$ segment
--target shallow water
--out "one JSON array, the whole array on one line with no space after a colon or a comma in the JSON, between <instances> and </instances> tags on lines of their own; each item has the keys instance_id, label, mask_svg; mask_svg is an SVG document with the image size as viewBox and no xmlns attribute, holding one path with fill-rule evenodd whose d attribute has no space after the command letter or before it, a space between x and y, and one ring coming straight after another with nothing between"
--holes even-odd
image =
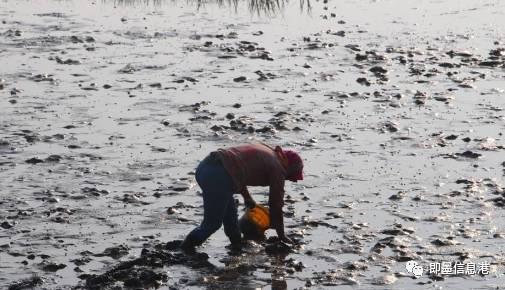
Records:
<instances>
[{"instance_id":1,"label":"shallow water","mask_svg":"<svg viewBox=\"0 0 505 290\"><path fill-rule=\"evenodd\" d=\"M109 256L93 256L122 243L130 248L120 260L137 258L144 247L184 237L201 219L201 202L192 172L210 150L242 142L260 141L298 149L306 162L304 182L286 185L286 227L304 246L286 257L265 254L262 247L252 245L241 257L228 256L224 232L218 231L203 248L212 264L231 273L242 264L253 268L237 277L228 273L200 271L180 265L163 267L169 278L162 288L241 288L290 289L298 287L353 289L422 289L429 288L480 289L503 287L505 226L503 221L504 131L504 5L501 1L346 1L308 2L284 2L282 10L251 12L248 1L235 5L191 2L97 1L0 1L0 219L0 286L7 286L37 274L48 289L84 286L79 274L102 274L119 262ZM430 262L489 262L492 266L490 275L430 276L427 272L417 280L404 267L409 258L427 267ZM250 188L258 201L266 201L265 188ZM67 266L55 272L43 270L49 262ZM291 258L306 265L301 271L292 271ZM231 126L226 114L233 113L237 125ZM175 206L175 215L166 211Z\"/></svg>"}]
</instances>

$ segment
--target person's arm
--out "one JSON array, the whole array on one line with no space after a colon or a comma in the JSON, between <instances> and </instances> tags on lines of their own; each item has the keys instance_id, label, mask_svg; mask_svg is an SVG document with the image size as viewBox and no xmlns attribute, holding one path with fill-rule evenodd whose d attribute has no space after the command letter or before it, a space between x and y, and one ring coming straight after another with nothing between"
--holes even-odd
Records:
<instances>
[{"instance_id":1,"label":"person's arm","mask_svg":"<svg viewBox=\"0 0 505 290\"><path fill-rule=\"evenodd\" d=\"M252 208L256 206L256 202L254 200L251 196L246 186L245 185L241 192L241 196L242 195L244 199L244 203L246 207L251 208Z\"/></svg>"},{"instance_id":2,"label":"person's arm","mask_svg":"<svg viewBox=\"0 0 505 290\"><path fill-rule=\"evenodd\" d=\"M283 212L282 208L284 204L284 185L285 183L284 176L277 176L273 175L271 182L269 196L270 225L271 228L276 230L277 235L281 241L288 243L292 243L292 241L286 236L284 231Z\"/></svg>"}]
</instances>

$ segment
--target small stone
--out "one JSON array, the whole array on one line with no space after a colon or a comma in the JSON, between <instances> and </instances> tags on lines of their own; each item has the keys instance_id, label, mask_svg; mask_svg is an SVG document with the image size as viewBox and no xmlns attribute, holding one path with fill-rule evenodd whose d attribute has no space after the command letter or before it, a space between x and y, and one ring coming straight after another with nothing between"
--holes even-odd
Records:
<instances>
[{"instance_id":1,"label":"small stone","mask_svg":"<svg viewBox=\"0 0 505 290\"><path fill-rule=\"evenodd\" d=\"M457 135L451 134L453 135L446 136L445 139L448 140L456 140L458 137L458 135Z\"/></svg>"},{"instance_id":2,"label":"small stone","mask_svg":"<svg viewBox=\"0 0 505 290\"><path fill-rule=\"evenodd\" d=\"M179 214L182 213L173 207L169 207L167 210L167 213L170 215L175 214Z\"/></svg>"},{"instance_id":3,"label":"small stone","mask_svg":"<svg viewBox=\"0 0 505 290\"><path fill-rule=\"evenodd\" d=\"M41 159L34 157L32 158L31 158L25 161L26 163L33 164L43 163L44 161Z\"/></svg>"},{"instance_id":4,"label":"small stone","mask_svg":"<svg viewBox=\"0 0 505 290\"><path fill-rule=\"evenodd\" d=\"M50 197L46 199L47 202L52 203L59 203L60 200L57 198L54 197Z\"/></svg>"},{"instance_id":5,"label":"small stone","mask_svg":"<svg viewBox=\"0 0 505 290\"><path fill-rule=\"evenodd\" d=\"M239 76L241 77L237 77L232 80L235 82L243 82L247 80L248 79L244 76Z\"/></svg>"},{"instance_id":6,"label":"small stone","mask_svg":"<svg viewBox=\"0 0 505 290\"><path fill-rule=\"evenodd\" d=\"M375 66L371 68L370 71L371 72L375 74L386 74L388 71L384 68L379 66Z\"/></svg>"},{"instance_id":7,"label":"small stone","mask_svg":"<svg viewBox=\"0 0 505 290\"><path fill-rule=\"evenodd\" d=\"M53 154L55 155L51 155L46 158L46 161L49 162L60 162L62 159L63 158L59 155Z\"/></svg>"},{"instance_id":8,"label":"small stone","mask_svg":"<svg viewBox=\"0 0 505 290\"><path fill-rule=\"evenodd\" d=\"M1 223L0 226L1 227L4 229L9 229L13 227L13 224L12 224L7 221L5 221Z\"/></svg>"},{"instance_id":9,"label":"small stone","mask_svg":"<svg viewBox=\"0 0 505 290\"><path fill-rule=\"evenodd\" d=\"M431 244L438 246L448 246L455 245L456 243L455 241L448 239L436 239L430 242L433 243Z\"/></svg>"},{"instance_id":10,"label":"small stone","mask_svg":"<svg viewBox=\"0 0 505 290\"><path fill-rule=\"evenodd\" d=\"M389 199L392 200L401 200L405 198L406 194L405 192L401 192L401 191L397 193L390 196Z\"/></svg>"},{"instance_id":11,"label":"small stone","mask_svg":"<svg viewBox=\"0 0 505 290\"><path fill-rule=\"evenodd\" d=\"M362 77L360 78L359 78L356 80L359 84L367 86L370 86L371 84L366 78Z\"/></svg>"},{"instance_id":12,"label":"small stone","mask_svg":"<svg viewBox=\"0 0 505 290\"><path fill-rule=\"evenodd\" d=\"M279 255L291 253L293 251L291 246L285 243L281 242L276 242L265 246L265 252L270 255Z\"/></svg>"},{"instance_id":13,"label":"small stone","mask_svg":"<svg viewBox=\"0 0 505 290\"><path fill-rule=\"evenodd\" d=\"M481 157L482 155L483 154L473 152L468 150L461 153L456 153L455 155L463 157L475 159Z\"/></svg>"},{"instance_id":14,"label":"small stone","mask_svg":"<svg viewBox=\"0 0 505 290\"><path fill-rule=\"evenodd\" d=\"M45 265L44 264L42 268L44 271L51 272L55 272L62 269L66 268L66 265L64 264L49 263Z\"/></svg>"}]
</instances>

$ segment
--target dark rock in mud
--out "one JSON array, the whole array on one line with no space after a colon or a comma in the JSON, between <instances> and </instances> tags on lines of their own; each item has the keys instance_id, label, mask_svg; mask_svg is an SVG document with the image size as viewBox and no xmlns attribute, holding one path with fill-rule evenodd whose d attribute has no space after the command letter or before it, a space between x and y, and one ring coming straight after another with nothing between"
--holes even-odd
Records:
<instances>
[{"instance_id":1,"label":"dark rock in mud","mask_svg":"<svg viewBox=\"0 0 505 290\"><path fill-rule=\"evenodd\" d=\"M83 40L77 36L73 35L70 37L70 41L73 43L84 43L84 40Z\"/></svg>"},{"instance_id":2,"label":"dark rock in mud","mask_svg":"<svg viewBox=\"0 0 505 290\"><path fill-rule=\"evenodd\" d=\"M210 128L211 130L215 132L221 132L226 131L227 127L226 126L214 125L211 127Z\"/></svg>"},{"instance_id":3,"label":"dark rock in mud","mask_svg":"<svg viewBox=\"0 0 505 290\"><path fill-rule=\"evenodd\" d=\"M254 72L259 76L258 80L260 81L264 81L277 78L278 76L274 74L269 72L267 73L265 73L260 70Z\"/></svg>"},{"instance_id":4,"label":"dark rock in mud","mask_svg":"<svg viewBox=\"0 0 505 290\"><path fill-rule=\"evenodd\" d=\"M456 245L457 243L451 239L444 239L438 238L432 241L431 240L431 244L442 247L443 246L449 246Z\"/></svg>"},{"instance_id":5,"label":"dark rock in mud","mask_svg":"<svg viewBox=\"0 0 505 290\"><path fill-rule=\"evenodd\" d=\"M37 74L30 78L32 80L36 82L44 82L42 81L52 82L56 81L53 75L43 74Z\"/></svg>"},{"instance_id":6,"label":"dark rock in mud","mask_svg":"<svg viewBox=\"0 0 505 290\"><path fill-rule=\"evenodd\" d=\"M464 157L467 158L476 159L482 156L482 154L478 153L468 150L461 153L455 153L456 156Z\"/></svg>"},{"instance_id":7,"label":"dark rock in mud","mask_svg":"<svg viewBox=\"0 0 505 290\"><path fill-rule=\"evenodd\" d=\"M300 261L295 260L291 258L285 261L285 265L288 267L290 267L299 272L303 270L306 266Z\"/></svg>"},{"instance_id":8,"label":"dark rock in mud","mask_svg":"<svg viewBox=\"0 0 505 290\"><path fill-rule=\"evenodd\" d=\"M124 286L129 287L141 287L143 288L147 286L158 287L162 285L162 283L168 281L168 275L165 273L157 273L151 270L147 269L142 270L128 273L130 277L124 281Z\"/></svg>"},{"instance_id":9,"label":"dark rock in mud","mask_svg":"<svg viewBox=\"0 0 505 290\"><path fill-rule=\"evenodd\" d=\"M96 257L100 257L107 256L111 257L114 259L118 259L128 254L130 250L130 248L125 245L118 245L120 246L107 248L101 253L97 254L95 254Z\"/></svg>"},{"instance_id":10,"label":"dark rock in mud","mask_svg":"<svg viewBox=\"0 0 505 290\"><path fill-rule=\"evenodd\" d=\"M86 289L103 289L109 285L118 282L123 282L124 286L130 287L143 288L158 287L169 278L164 272L156 272L155 269L173 265L184 265L191 268L205 270L203 269L211 270L215 268L208 260L209 256L203 253L187 254L180 252L175 252L167 251L163 248L173 248L179 241L172 241L164 245L156 245L154 250L144 248L141 253L140 257L135 259L122 262L115 266L110 270L105 273L100 275L90 274L84 274L78 277L86 280L85 285Z\"/></svg>"},{"instance_id":11,"label":"dark rock in mud","mask_svg":"<svg viewBox=\"0 0 505 290\"><path fill-rule=\"evenodd\" d=\"M10 92L11 96L15 96L19 93L21 93L21 90L20 90L16 88L12 88Z\"/></svg>"},{"instance_id":12,"label":"dark rock in mud","mask_svg":"<svg viewBox=\"0 0 505 290\"><path fill-rule=\"evenodd\" d=\"M153 83L149 84L149 87L156 88L162 88L162 84L158 82L157 83Z\"/></svg>"},{"instance_id":13,"label":"dark rock in mud","mask_svg":"<svg viewBox=\"0 0 505 290\"><path fill-rule=\"evenodd\" d=\"M397 193L390 196L389 199L392 200L401 200L405 198L406 194L406 193L401 191Z\"/></svg>"},{"instance_id":14,"label":"dark rock in mud","mask_svg":"<svg viewBox=\"0 0 505 290\"><path fill-rule=\"evenodd\" d=\"M369 71L377 75L383 75L387 73L388 71L388 70L380 66L375 66L373 67L369 70Z\"/></svg>"},{"instance_id":15,"label":"dark rock in mud","mask_svg":"<svg viewBox=\"0 0 505 290\"><path fill-rule=\"evenodd\" d=\"M26 163L33 164L43 163L44 161L42 159L35 157L25 160Z\"/></svg>"},{"instance_id":16,"label":"dark rock in mud","mask_svg":"<svg viewBox=\"0 0 505 290\"><path fill-rule=\"evenodd\" d=\"M456 184L467 184L474 185L476 182L474 180L464 179L458 179L457 181L456 179Z\"/></svg>"},{"instance_id":17,"label":"dark rock in mud","mask_svg":"<svg viewBox=\"0 0 505 290\"><path fill-rule=\"evenodd\" d=\"M500 196L500 197L490 199L487 201L491 201L493 202L495 206L500 207L505 207L505 198Z\"/></svg>"},{"instance_id":18,"label":"dark rock in mud","mask_svg":"<svg viewBox=\"0 0 505 290\"><path fill-rule=\"evenodd\" d=\"M428 96L425 92L417 91L416 92L413 97L415 105L424 105L426 102L428 98Z\"/></svg>"},{"instance_id":19,"label":"dark rock in mud","mask_svg":"<svg viewBox=\"0 0 505 290\"><path fill-rule=\"evenodd\" d=\"M388 122L383 122L381 125L381 131L383 132L387 132L394 133L399 131L399 124L395 122L391 121L386 121Z\"/></svg>"},{"instance_id":20,"label":"dark rock in mud","mask_svg":"<svg viewBox=\"0 0 505 290\"><path fill-rule=\"evenodd\" d=\"M179 249L182 242L182 240L173 240L171 241L170 241L165 244L165 248L170 251L175 251Z\"/></svg>"},{"instance_id":21,"label":"dark rock in mud","mask_svg":"<svg viewBox=\"0 0 505 290\"><path fill-rule=\"evenodd\" d=\"M267 125L261 128L255 129L255 132L260 133L274 133L272 134L276 133L276 130L271 126Z\"/></svg>"},{"instance_id":22,"label":"dark rock in mud","mask_svg":"<svg viewBox=\"0 0 505 290\"><path fill-rule=\"evenodd\" d=\"M39 136L36 134L28 134L23 136L27 142L32 143L34 143L40 141L40 136Z\"/></svg>"},{"instance_id":23,"label":"dark rock in mud","mask_svg":"<svg viewBox=\"0 0 505 290\"><path fill-rule=\"evenodd\" d=\"M235 82L243 82L247 80L248 79L244 76L239 76L241 77L237 77L232 80Z\"/></svg>"},{"instance_id":24,"label":"dark rock in mud","mask_svg":"<svg viewBox=\"0 0 505 290\"><path fill-rule=\"evenodd\" d=\"M121 197L116 197L116 199L121 201L125 203L131 204L135 204L148 205L149 203L150 202L142 201L141 199L146 196L142 193L134 193L132 194L123 194L123 196Z\"/></svg>"},{"instance_id":25,"label":"dark rock in mud","mask_svg":"<svg viewBox=\"0 0 505 290\"><path fill-rule=\"evenodd\" d=\"M444 62L437 64L441 67L447 68L451 68L460 67L460 65L452 63L447 62Z\"/></svg>"},{"instance_id":26,"label":"dark rock in mud","mask_svg":"<svg viewBox=\"0 0 505 290\"><path fill-rule=\"evenodd\" d=\"M105 190L106 189L100 190L96 188L88 187L84 187L80 190L84 193L89 194L95 196L99 196L109 194L109 191Z\"/></svg>"},{"instance_id":27,"label":"dark rock in mud","mask_svg":"<svg viewBox=\"0 0 505 290\"><path fill-rule=\"evenodd\" d=\"M51 136L53 138L57 140L62 140L66 137L65 136L64 134L55 134Z\"/></svg>"},{"instance_id":28,"label":"dark rock in mud","mask_svg":"<svg viewBox=\"0 0 505 290\"><path fill-rule=\"evenodd\" d=\"M93 260L89 257L81 257L83 258L78 258L71 260L69 260L75 264L75 265L80 266L84 265L92 261Z\"/></svg>"},{"instance_id":29,"label":"dark rock in mud","mask_svg":"<svg viewBox=\"0 0 505 290\"><path fill-rule=\"evenodd\" d=\"M280 241L275 241L275 242L267 244L265 247L265 252L270 255L286 255L293 252L293 248L290 245Z\"/></svg>"},{"instance_id":30,"label":"dark rock in mud","mask_svg":"<svg viewBox=\"0 0 505 290\"><path fill-rule=\"evenodd\" d=\"M77 60L69 59L64 60L57 56L54 58L58 64L73 65L77 65L81 64L81 61Z\"/></svg>"},{"instance_id":31,"label":"dark rock in mud","mask_svg":"<svg viewBox=\"0 0 505 290\"><path fill-rule=\"evenodd\" d=\"M61 263L59 264L50 262L46 263L43 262L41 265L42 270L49 272L55 272L62 269L66 268L66 265Z\"/></svg>"},{"instance_id":32,"label":"dark rock in mud","mask_svg":"<svg viewBox=\"0 0 505 290\"><path fill-rule=\"evenodd\" d=\"M387 235L397 236L400 235L405 235L406 233L401 229L384 229L386 230L382 230L380 233Z\"/></svg>"},{"instance_id":33,"label":"dark rock in mud","mask_svg":"<svg viewBox=\"0 0 505 290\"><path fill-rule=\"evenodd\" d=\"M350 261L346 262L342 265L344 269L352 271L363 271L369 268L368 264L364 262L358 261Z\"/></svg>"},{"instance_id":34,"label":"dark rock in mud","mask_svg":"<svg viewBox=\"0 0 505 290\"><path fill-rule=\"evenodd\" d=\"M369 86L372 84L366 79L367 78L361 77L357 79L356 78L356 82L357 82L362 85Z\"/></svg>"},{"instance_id":35,"label":"dark rock in mud","mask_svg":"<svg viewBox=\"0 0 505 290\"><path fill-rule=\"evenodd\" d=\"M37 276L33 276L33 277L15 283L10 285L8 288L8 290L18 290L31 289L35 289L35 288L43 283L43 279Z\"/></svg>"},{"instance_id":36,"label":"dark rock in mud","mask_svg":"<svg viewBox=\"0 0 505 290\"><path fill-rule=\"evenodd\" d=\"M356 54L355 57L356 60L359 61L364 61L368 59L368 56L365 54Z\"/></svg>"},{"instance_id":37,"label":"dark rock in mud","mask_svg":"<svg viewBox=\"0 0 505 290\"><path fill-rule=\"evenodd\" d=\"M5 221L1 223L0 226L1 228L5 229L9 229L13 227L14 225L7 221Z\"/></svg>"},{"instance_id":38,"label":"dark rock in mud","mask_svg":"<svg viewBox=\"0 0 505 290\"><path fill-rule=\"evenodd\" d=\"M502 65L505 63L502 61L483 61L479 63L480 66L491 67L497 67Z\"/></svg>"}]
</instances>

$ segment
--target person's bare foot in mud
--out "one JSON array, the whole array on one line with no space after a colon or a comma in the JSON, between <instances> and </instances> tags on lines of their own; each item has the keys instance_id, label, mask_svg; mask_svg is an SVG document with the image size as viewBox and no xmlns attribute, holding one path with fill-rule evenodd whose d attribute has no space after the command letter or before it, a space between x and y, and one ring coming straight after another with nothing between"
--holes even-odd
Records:
<instances>
[{"instance_id":1,"label":"person's bare foot in mud","mask_svg":"<svg viewBox=\"0 0 505 290\"><path fill-rule=\"evenodd\" d=\"M167 242L165 245L165 249L169 251L173 251L174 252L179 251L185 254L190 255L202 254L207 255L204 253L198 253L196 250L196 246L194 245L190 245L184 241L182 240L174 240Z\"/></svg>"}]
</instances>

